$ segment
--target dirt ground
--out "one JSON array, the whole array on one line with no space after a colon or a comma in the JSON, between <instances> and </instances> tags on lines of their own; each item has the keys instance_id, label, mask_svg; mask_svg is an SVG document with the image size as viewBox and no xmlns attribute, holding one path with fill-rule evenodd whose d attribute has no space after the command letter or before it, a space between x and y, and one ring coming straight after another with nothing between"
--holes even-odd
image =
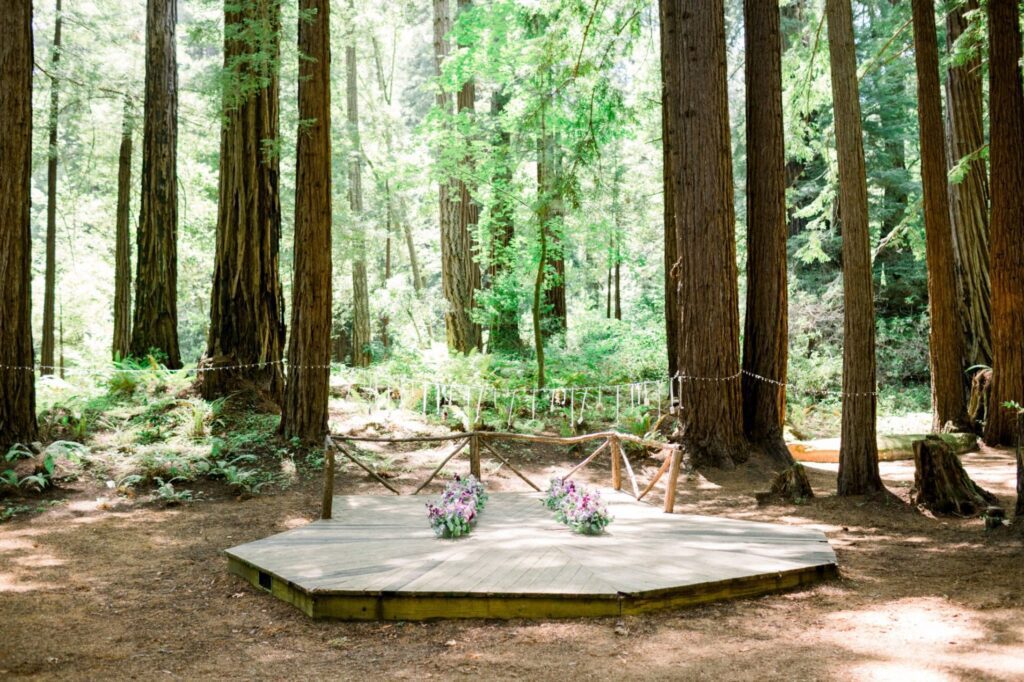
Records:
<instances>
[{"instance_id":1,"label":"dirt ground","mask_svg":"<svg viewBox=\"0 0 1024 682\"><path fill-rule=\"evenodd\" d=\"M44 513L0 525L0 678L137 679L557 678L638 679L1024 679L1024 543L1004 532L986 533L979 519L931 518L904 504L834 497L835 466L815 465L809 472L817 497L804 505L758 508L751 493L766 488L766 470L755 462L732 472L708 471L681 482L676 511L803 525L824 530L836 551L842 577L811 589L632 618L535 622L474 621L421 623L320 623L228 574L222 549L307 523L319 512L320 481L311 475L284 491L238 501L211 493L205 501L172 508L115 497L96 483L80 482L63 491L69 501ZM1012 509L1014 468L1010 451L987 450L963 457L969 473ZM586 453L531 451L510 451L528 474L540 482ZM407 485L424 476L441 450L401 454L392 464L398 484ZM889 488L905 501L913 475L913 463L883 463L883 475ZM340 472L338 493L381 494L387 492L353 467ZM492 490L526 489L507 469L489 466L484 479ZM597 464L584 475L595 485L608 483L607 465ZM634 460L638 476L646 481L658 462Z\"/></svg>"}]
</instances>

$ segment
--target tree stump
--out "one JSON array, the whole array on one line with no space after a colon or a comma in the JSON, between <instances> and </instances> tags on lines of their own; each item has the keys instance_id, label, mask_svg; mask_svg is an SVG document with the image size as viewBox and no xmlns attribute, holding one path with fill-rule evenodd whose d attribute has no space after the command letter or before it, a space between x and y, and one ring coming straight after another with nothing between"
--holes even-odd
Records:
<instances>
[{"instance_id":1,"label":"tree stump","mask_svg":"<svg viewBox=\"0 0 1024 682\"><path fill-rule=\"evenodd\" d=\"M915 482L910 497L914 504L923 506L934 513L967 516L976 515L991 505L998 505L997 498L974 483L969 477L949 445L937 436L932 435L914 442Z\"/></svg>"},{"instance_id":2,"label":"tree stump","mask_svg":"<svg viewBox=\"0 0 1024 682\"><path fill-rule=\"evenodd\" d=\"M799 504L814 496L803 465L796 463L777 474L773 481L769 491L756 493L755 497L759 505L765 505L775 503L790 503Z\"/></svg>"},{"instance_id":3,"label":"tree stump","mask_svg":"<svg viewBox=\"0 0 1024 682\"><path fill-rule=\"evenodd\" d=\"M982 423L987 419L989 397L991 392L992 372L990 368L974 372L971 383L971 388L968 406L968 416L977 431L980 432Z\"/></svg>"}]
</instances>

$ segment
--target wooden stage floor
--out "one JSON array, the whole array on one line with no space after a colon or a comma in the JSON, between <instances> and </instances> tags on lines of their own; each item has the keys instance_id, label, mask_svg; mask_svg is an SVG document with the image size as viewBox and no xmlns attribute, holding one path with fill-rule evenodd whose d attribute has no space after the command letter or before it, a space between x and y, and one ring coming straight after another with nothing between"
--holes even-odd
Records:
<instances>
[{"instance_id":1,"label":"wooden stage floor","mask_svg":"<svg viewBox=\"0 0 1024 682\"><path fill-rule=\"evenodd\" d=\"M601 490L615 519L603 536L581 536L555 521L536 493L493 493L470 536L451 540L435 538L427 522L425 504L431 497L335 496L334 517L226 550L230 570L253 584L294 605L312 617L357 620L420 620L444 618L544 618L622 615L792 589L836 575L836 557L822 532L797 527L702 516L669 514L620 492Z\"/></svg>"}]
</instances>

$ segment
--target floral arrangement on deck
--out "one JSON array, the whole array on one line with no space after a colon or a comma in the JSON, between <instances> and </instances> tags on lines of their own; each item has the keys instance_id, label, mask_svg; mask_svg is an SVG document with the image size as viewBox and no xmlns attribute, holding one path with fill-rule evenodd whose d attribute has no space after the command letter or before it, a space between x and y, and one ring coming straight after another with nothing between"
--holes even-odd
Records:
<instances>
[{"instance_id":1,"label":"floral arrangement on deck","mask_svg":"<svg viewBox=\"0 0 1024 682\"><path fill-rule=\"evenodd\" d=\"M614 518L609 515L606 505L602 501L598 492L589 490L584 486L578 486L573 482L553 477L543 502L548 509L555 511L556 520L567 525L574 531L581 534L596 535L602 533Z\"/></svg>"},{"instance_id":2,"label":"floral arrangement on deck","mask_svg":"<svg viewBox=\"0 0 1024 682\"><path fill-rule=\"evenodd\" d=\"M483 484L472 475L462 478L457 475L447 485L438 504L430 503L426 504L428 520L436 536L440 538L454 538L469 534L475 524L479 514L485 507L488 497Z\"/></svg>"}]
</instances>

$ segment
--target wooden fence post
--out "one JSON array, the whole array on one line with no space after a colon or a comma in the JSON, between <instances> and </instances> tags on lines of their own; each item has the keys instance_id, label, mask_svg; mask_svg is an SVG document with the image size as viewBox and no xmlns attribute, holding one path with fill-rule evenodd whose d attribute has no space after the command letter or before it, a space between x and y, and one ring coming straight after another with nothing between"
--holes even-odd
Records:
<instances>
[{"instance_id":1,"label":"wooden fence post","mask_svg":"<svg viewBox=\"0 0 1024 682\"><path fill-rule=\"evenodd\" d=\"M334 479L335 457L330 436L325 437L324 482L324 486L321 519L332 519L332 510L334 487Z\"/></svg>"},{"instance_id":2,"label":"wooden fence post","mask_svg":"<svg viewBox=\"0 0 1024 682\"><path fill-rule=\"evenodd\" d=\"M481 452L480 447L480 436L474 432L470 440L470 464L471 474L478 480L482 480L481 473L481 463L480 456Z\"/></svg>"},{"instance_id":3,"label":"wooden fence post","mask_svg":"<svg viewBox=\"0 0 1024 682\"><path fill-rule=\"evenodd\" d=\"M673 513L674 507L677 484L681 466L682 454L682 449L678 448L673 452L666 489L664 504L664 513Z\"/></svg>"},{"instance_id":4,"label":"wooden fence post","mask_svg":"<svg viewBox=\"0 0 1024 682\"><path fill-rule=\"evenodd\" d=\"M608 440L610 447L611 455L612 485L613 489L617 491L621 490L622 485L621 474L621 445L617 435L611 435Z\"/></svg>"}]
</instances>

